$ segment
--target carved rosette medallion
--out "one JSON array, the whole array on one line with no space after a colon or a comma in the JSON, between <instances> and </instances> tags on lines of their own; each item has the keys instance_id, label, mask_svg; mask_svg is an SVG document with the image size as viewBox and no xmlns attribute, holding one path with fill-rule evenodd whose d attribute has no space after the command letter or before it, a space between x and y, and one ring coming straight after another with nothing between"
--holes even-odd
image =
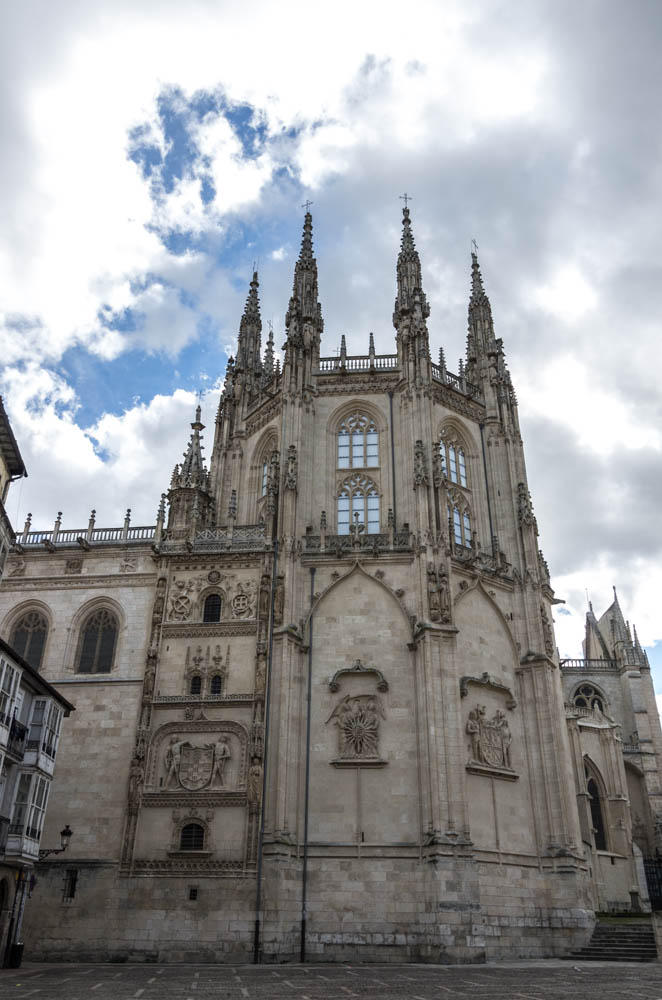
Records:
<instances>
[{"instance_id":1,"label":"carved rosette medallion","mask_svg":"<svg viewBox=\"0 0 662 1000\"><path fill-rule=\"evenodd\" d=\"M387 761L381 757L379 744L381 721L386 718L383 702L377 693L362 693L348 694L339 700L326 722L335 726L337 730L337 755L330 763L337 767L346 767L367 766L378 767L386 765ZM382 674L375 667L365 666L359 660L355 660L351 666L338 670L329 683L330 691L337 692L340 687L340 681L343 676L354 675L364 679L366 675L374 675L377 691L384 692L388 690L388 685Z\"/></svg>"}]
</instances>

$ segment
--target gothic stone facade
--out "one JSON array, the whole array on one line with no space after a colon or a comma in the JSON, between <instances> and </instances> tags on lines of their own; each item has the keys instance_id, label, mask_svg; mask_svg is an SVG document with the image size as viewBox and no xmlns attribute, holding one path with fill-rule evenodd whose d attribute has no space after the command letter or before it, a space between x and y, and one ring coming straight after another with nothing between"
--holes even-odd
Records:
<instances>
[{"instance_id":1,"label":"gothic stone facade","mask_svg":"<svg viewBox=\"0 0 662 1000\"><path fill-rule=\"evenodd\" d=\"M67 865L78 868L77 895L63 900L63 868L56 861L43 867L25 930L30 954L50 958L240 961L306 959L458 961L560 954L587 940L597 903L592 861L595 843L575 782L585 791L568 727L552 626L553 595L529 495L515 397L474 255L466 363L456 376L431 361L420 265L406 208L397 274L395 354L355 356L320 357L322 318L308 213L287 316L283 368L274 358L272 335L262 355L257 276L253 280L219 406L209 472L201 456L199 412L182 465L176 466L154 528L97 529L93 515L87 530L34 532L28 522L11 557L0 593L0 624L9 636L27 610L40 612L48 629L42 672L78 706L64 731L49 822L55 831L66 820L77 833ZM629 810L621 808L622 831L610 846L623 860L610 897L629 907L636 876L629 846Z\"/></svg>"}]
</instances>

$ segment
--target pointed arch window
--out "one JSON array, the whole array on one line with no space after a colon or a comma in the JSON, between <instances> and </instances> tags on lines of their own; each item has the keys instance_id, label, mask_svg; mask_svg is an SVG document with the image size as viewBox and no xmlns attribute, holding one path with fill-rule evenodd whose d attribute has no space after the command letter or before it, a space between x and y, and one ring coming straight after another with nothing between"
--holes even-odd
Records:
<instances>
[{"instance_id":1,"label":"pointed arch window","mask_svg":"<svg viewBox=\"0 0 662 1000\"><path fill-rule=\"evenodd\" d=\"M217 674L212 677L210 687L210 694L216 696L220 696L222 692L222 676L219 674Z\"/></svg>"},{"instance_id":2,"label":"pointed arch window","mask_svg":"<svg viewBox=\"0 0 662 1000\"><path fill-rule=\"evenodd\" d=\"M350 534L350 523L358 523L364 525L367 534L378 534L380 529L380 498L374 482L365 476L355 475L345 480L341 487L337 500L337 522L338 534L345 535Z\"/></svg>"},{"instance_id":3,"label":"pointed arch window","mask_svg":"<svg viewBox=\"0 0 662 1000\"><path fill-rule=\"evenodd\" d=\"M109 673L112 669L118 633L118 619L109 609L101 608L91 614L85 621L81 630L76 663L76 672L93 674L100 673Z\"/></svg>"},{"instance_id":4,"label":"pointed arch window","mask_svg":"<svg viewBox=\"0 0 662 1000\"><path fill-rule=\"evenodd\" d=\"M355 413L343 420L338 431L337 440L337 468L375 468L379 466L379 436L377 428L373 420L369 417L360 413Z\"/></svg>"},{"instance_id":5,"label":"pointed arch window","mask_svg":"<svg viewBox=\"0 0 662 1000\"><path fill-rule=\"evenodd\" d=\"M202 688L202 680L200 675L195 675L191 677L190 686L190 695L200 695Z\"/></svg>"},{"instance_id":6,"label":"pointed arch window","mask_svg":"<svg viewBox=\"0 0 662 1000\"><path fill-rule=\"evenodd\" d=\"M457 441L446 435L442 435L439 444L439 451L442 474L452 482L463 487L468 488L466 457L464 449Z\"/></svg>"},{"instance_id":7,"label":"pointed arch window","mask_svg":"<svg viewBox=\"0 0 662 1000\"><path fill-rule=\"evenodd\" d=\"M268 483L268 477L269 463L266 458L262 464L261 475L261 489L260 496L262 497L266 496Z\"/></svg>"},{"instance_id":8,"label":"pointed arch window","mask_svg":"<svg viewBox=\"0 0 662 1000\"><path fill-rule=\"evenodd\" d=\"M10 644L16 652L26 660L37 672L41 665L48 629L46 618L43 614L35 610L31 610L24 614L15 625L10 638Z\"/></svg>"},{"instance_id":9,"label":"pointed arch window","mask_svg":"<svg viewBox=\"0 0 662 1000\"><path fill-rule=\"evenodd\" d=\"M590 771L586 769L587 787L593 832L596 850L603 851L608 850L603 808L602 797L599 784L595 777L591 776Z\"/></svg>"}]
</instances>

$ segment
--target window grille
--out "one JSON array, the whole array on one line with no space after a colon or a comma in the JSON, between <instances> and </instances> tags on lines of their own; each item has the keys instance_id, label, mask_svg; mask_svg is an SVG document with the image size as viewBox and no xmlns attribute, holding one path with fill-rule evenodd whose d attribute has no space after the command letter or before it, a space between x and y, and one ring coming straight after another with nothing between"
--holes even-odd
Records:
<instances>
[{"instance_id":1,"label":"window grille","mask_svg":"<svg viewBox=\"0 0 662 1000\"><path fill-rule=\"evenodd\" d=\"M362 414L356 413L341 422L337 438L337 468L352 468L375 467L379 466L379 435L373 420Z\"/></svg>"},{"instance_id":2,"label":"window grille","mask_svg":"<svg viewBox=\"0 0 662 1000\"><path fill-rule=\"evenodd\" d=\"M219 622L221 618L221 612L222 604L220 595L216 594L211 594L205 599L203 611L203 622L208 623L212 623Z\"/></svg>"},{"instance_id":3,"label":"window grille","mask_svg":"<svg viewBox=\"0 0 662 1000\"><path fill-rule=\"evenodd\" d=\"M439 450L442 474L452 482L461 486L467 489L468 484L465 453L462 447L457 444L457 442L447 439L442 436L439 443Z\"/></svg>"},{"instance_id":4,"label":"window grille","mask_svg":"<svg viewBox=\"0 0 662 1000\"><path fill-rule=\"evenodd\" d=\"M195 823L191 823L184 826L181 831L180 838L180 850L185 851L191 851L202 850L204 847L204 828L200 825Z\"/></svg>"},{"instance_id":5,"label":"window grille","mask_svg":"<svg viewBox=\"0 0 662 1000\"><path fill-rule=\"evenodd\" d=\"M350 534L350 523L363 524L368 534L378 534L380 529L380 498L374 483L366 477L359 475L354 475L343 483L337 499L337 524L338 534L345 535Z\"/></svg>"},{"instance_id":6,"label":"window grille","mask_svg":"<svg viewBox=\"0 0 662 1000\"><path fill-rule=\"evenodd\" d=\"M598 708L600 712L604 713L605 709L605 703L603 695L592 684L583 684L578 687L573 698L573 703L576 707L588 709Z\"/></svg>"}]
</instances>

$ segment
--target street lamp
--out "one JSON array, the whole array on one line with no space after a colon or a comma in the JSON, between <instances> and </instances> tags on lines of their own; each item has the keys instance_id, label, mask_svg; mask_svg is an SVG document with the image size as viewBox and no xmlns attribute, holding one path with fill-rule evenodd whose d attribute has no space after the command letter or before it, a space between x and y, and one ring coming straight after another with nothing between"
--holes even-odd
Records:
<instances>
[{"instance_id":1,"label":"street lamp","mask_svg":"<svg viewBox=\"0 0 662 1000\"><path fill-rule=\"evenodd\" d=\"M66 824L63 830L60 831L60 838L61 848L46 849L39 849L39 861L53 854L60 854L67 850L72 836L73 836L73 832L68 824Z\"/></svg>"}]
</instances>

